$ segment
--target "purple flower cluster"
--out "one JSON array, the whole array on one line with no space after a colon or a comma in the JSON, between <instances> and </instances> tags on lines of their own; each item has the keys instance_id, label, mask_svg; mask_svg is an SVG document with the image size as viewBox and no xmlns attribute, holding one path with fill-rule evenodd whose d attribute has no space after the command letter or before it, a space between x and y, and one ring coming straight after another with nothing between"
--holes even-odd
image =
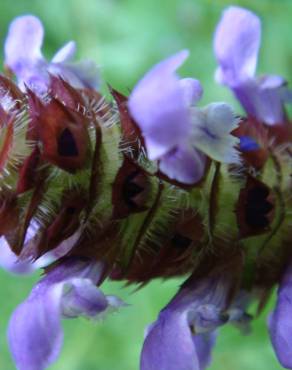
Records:
<instances>
[{"instance_id":1,"label":"purple flower cluster","mask_svg":"<svg viewBox=\"0 0 292 370\"><path fill-rule=\"evenodd\" d=\"M250 11L237 7L230 7L225 10L216 30L214 42L215 54L219 65L216 74L216 80L229 87L246 111L248 123L243 126L231 107L224 102L215 102L203 107L198 105L204 91L198 79L178 77L177 70L188 57L188 50L183 50L159 63L150 70L133 89L127 102L127 117L140 133L140 139L154 170L162 181L188 188L199 185L206 175L211 162L237 168L241 166L244 155L254 151L255 157L265 150L265 137L256 127L261 123L263 131L283 127L287 122L284 104L291 99L291 94L281 76L254 77L260 43L261 27L259 18ZM111 276L107 264L102 258L98 260L76 256L64 257L78 242L81 234L77 232L56 248L45 254L34 263L19 260L9 247L9 240L1 235L0 265L14 272L25 273L47 265L46 274L32 290L29 296L14 312L9 323L8 334L10 348L18 370L42 370L57 359L62 345L63 337L60 318L73 318L80 316L95 318L126 305L118 297L103 295L100 287L105 277ZM253 292L244 287L235 290L234 266L240 263L237 255L234 260L225 261L217 268L213 266L207 274L203 267L191 275L171 301L160 313L157 320L148 327L141 356L141 370L204 370L210 363L212 350L220 327L229 322L247 331L251 317L246 310L253 297ZM44 29L36 17L28 15L16 18L11 24L5 45L5 66L16 75L19 88L41 98L48 93L53 76L61 77L62 81L77 89L97 89L99 79L96 66L91 61L72 62L76 46L72 41L60 49L50 62L46 61L41 52ZM285 368L292 369L292 270L290 265L281 275L276 308L269 318L269 329L272 343L279 361ZM33 240L40 226L33 220L26 234L27 241ZM267 213L270 209L265 198L256 211ZM176 235L175 243L186 246L189 240ZM245 221L254 227L255 222L247 209ZM131 195L139 194L140 187L132 184ZM67 141L73 140L68 136Z\"/></svg>"}]
</instances>

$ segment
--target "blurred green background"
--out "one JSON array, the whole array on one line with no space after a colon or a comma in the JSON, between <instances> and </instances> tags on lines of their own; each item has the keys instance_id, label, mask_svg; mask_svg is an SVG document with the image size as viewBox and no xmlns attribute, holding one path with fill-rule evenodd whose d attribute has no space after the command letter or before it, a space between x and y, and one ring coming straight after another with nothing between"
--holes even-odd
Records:
<instances>
[{"instance_id":1,"label":"blurred green background","mask_svg":"<svg viewBox=\"0 0 292 370\"><path fill-rule=\"evenodd\" d=\"M292 39L291 34L292 0L244 0L231 2L223 0L51 0L0 0L0 37L3 44L9 23L15 16L26 13L32 13L40 17L45 26L46 32L44 52L49 59L63 43L71 39L76 40L78 45L78 57L92 58L100 65L102 76L114 87L126 93L151 65L165 57L183 48L190 48L191 56L180 71L183 76L193 76L199 78L206 89L202 103L218 100L229 101L240 110L228 90L215 84L213 78L216 64L212 50L212 40L214 28L224 7L231 4L238 4L253 9L263 20L263 39L258 69L258 73L274 73L284 75L288 80L292 80ZM49 369L56 370L137 370L144 329L147 324L154 321L159 311L176 291L180 280L166 282L156 281L137 293L132 294L133 289L124 289L122 284L106 283L103 287L105 292L123 297L131 305L116 314L111 315L103 321L95 323L81 319L64 321L65 343L59 361ZM265 314L253 323L252 335L243 337L233 328L223 328L214 353L213 370L273 370L280 369L269 343L265 322ZM0 370L14 369L6 343L6 328L10 313L27 295L38 276L19 277L0 271L1 312L0 319ZM272 301L266 312L272 308Z\"/></svg>"}]
</instances>

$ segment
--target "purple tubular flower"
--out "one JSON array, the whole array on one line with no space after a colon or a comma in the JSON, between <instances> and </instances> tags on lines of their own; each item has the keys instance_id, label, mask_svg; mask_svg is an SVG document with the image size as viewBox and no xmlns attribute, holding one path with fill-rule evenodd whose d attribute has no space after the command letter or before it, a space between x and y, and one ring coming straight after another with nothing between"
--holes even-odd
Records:
<instances>
[{"instance_id":1,"label":"purple tubular flower","mask_svg":"<svg viewBox=\"0 0 292 370\"><path fill-rule=\"evenodd\" d=\"M290 265L286 271L281 282L278 290L278 294L277 301L275 309L271 314L268 321L269 330L271 341L278 359L282 366L288 369L292 369L292 318L291 314L292 306L292 266Z\"/></svg>"},{"instance_id":2,"label":"purple tubular flower","mask_svg":"<svg viewBox=\"0 0 292 370\"><path fill-rule=\"evenodd\" d=\"M141 370L183 370L203 370L208 366L211 360L211 350L215 343L215 329L229 321L239 321L244 313L243 309L237 307L235 316L234 308L230 307L231 315L226 309L228 293L230 288L230 283L224 274L215 274L205 278L190 282L182 288L169 304L161 312L157 321L151 325L146 337L143 348L141 359Z\"/></svg>"},{"instance_id":3,"label":"purple tubular flower","mask_svg":"<svg viewBox=\"0 0 292 370\"><path fill-rule=\"evenodd\" d=\"M129 109L144 137L149 160L158 160L160 171L170 178L186 184L194 184L201 180L204 174L206 165L206 155L219 162L231 163L238 162L239 157L235 148L239 140L230 134L233 129L237 127L238 122L232 110L227 104L221 103L210 104L204 108L199 108L195 106L202 96L203 90L199 81L191 78L180 79L175 72L178 67L184 62L188 55L188 51L183 50L153 67L136 86L129 97Z\"/></svg>"},{"instance_id":4,"label":"purple tubular flower","mask_svg":"<svg viewBox=\"0 0 292 370\"><path fill-rule=\"evenodd\" d=\"M20 87L24 90L25 84L37 92L42 93L46 91L49 83L49 73L61 76L73 86L77 88L83 88L85 87L96 88L98 84L98 73L96 65L91 61L87 60L76 63L71 62L76 52L76 47L75 42L71 41L64 46L56 53L51 62L47 62L43 56L41 50L44 34L43 25L37 17L31 15L19 16L11 23L5 44L5 64L14 72L17 77Z\"/></svg>"},{"instance_id":5,"label":"purple tubular flower","mask_svg":"<svg viewBox=\"0 0 292 370\"><path fill-rule=\"evenodd\" d=\"M219 64L216 74L217 81L230 87L248 114L269 125L279 124L284 121L285 117L284 108L284 103L288 98L287 90L283 77L270 75L259 78L255 78L255 74L260 43L261 33L261 25L260 20L255 14L248 10L236 6L232 6L223 12L222 18L217 27L215 35L214 44L215 54Z\"/></svg>"},{"instance_id":6,"label":"purple tubular flower","mask_svg":"<svg viewBox=\"0 0 292 370\"><path fill-rule=\"evenodd\" d=\"M89 262L85 260L70 259L49 272L33 289L28 297L14 312L9 323L8 334L9 345L15 362L19 370L39 370L43 369L56 360L60 351L63 340L63 334L61 326L61 317L70 318L81 316L85 316L95 318L103 314L111 308L118 308L124 304L118 298L105 296L96 286L101 280L104 268L102 263Z\"/></svg>"},{"instance_id":7,"label":"purple tubular flower","mask_svg":"<svg viewBox=\"0 0 292 370\"><path fill-rule=\"evenodd\" d=\"M150 160L160 160L160 170L171 178L188 184L196 182L202 177L204 168L204 161L195 148L189 144L189 139L191 132L191 118L189 110L190 103L195 104L200 98L202 94L202 88L199 82L193 79L181 79L176 75L175 71L185 60L189 54L187 50L183 50L153 67L135 87L129 98L129 108L131 114L139 126L144 137L148 155Z\"/></svg>"}]
</instances>

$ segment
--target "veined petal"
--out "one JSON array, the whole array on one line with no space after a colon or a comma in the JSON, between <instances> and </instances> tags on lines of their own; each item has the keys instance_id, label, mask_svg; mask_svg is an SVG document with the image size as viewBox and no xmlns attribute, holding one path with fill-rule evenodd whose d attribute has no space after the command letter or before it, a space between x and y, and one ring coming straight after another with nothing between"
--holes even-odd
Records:
<instances>
[{"instance_id":1,"label":"veined petal","mask_svg":"<svg viewBox=\"0 0 292 370\"><path fill-rule=\"evenodd\" d=\"M58 50L56 54L54 55L51 62L54 63L60 63L67 62L71 61L74 57L76 53L76 43L73 41L69 41L69 42L65 44L62 48Z\"/></svg>"},{"instance_id":2,"label":"veined petal","mask_svg":"<svg viewBox=\"0 0 292 370\"><path fill-rule=\"evenodd\" d=\"M214 42L214 49L219 65L219 70L217 73L217 80L219 77L219 82L223 83L229 86L235 86L248 79L253 77L255 73L260 42L261 34L261 26L259 18L253 13L243 8L235 6L231 6L225 10L216 30Z\"/></svg>"},{"instance_id":3,"label":"veined petal","mask_svg":"<svg viewBox=\"0 0 292 370\"><path fill-rule=\"evenodd\" d=\"M8 338L11 351L16 364L19 370L41 370L45 368L54 361L58 357L63 341L63 334L61 324L61 317L74 317L82 315L94 317L102 313L109 308L113 300L106 297L95 285L100 282L103 271L103 264L84 260L70 259L49 272L33 289L29 297L16 309L11 318L8 330Z\"/></svg>"},{"instance_id":4,"label":"veined petal","mask_svg":"<svg viewBox=\"0 0 292 370\"><path fill-rule=\"evenodd\" d=\"M30 15L24 15L16 18L10 25L8 34L5 43L5 64L18 76L23 74L25 69L34 65L39 60L43 59L41 51L44 33L43 27L40 21L37 17Z\"/></svg>"},{"instance_id":5,"label":"veined petal","mask_svg":"<svg viewBox=\"0 0 292 370\"><path fill-rule=\"evenodd\" d=\"M206 159L204 155L195 149L190 147L185 147L181 146L171 151L167 154L162 157L159 163L159 167L161 171L171 179L187 184L193 184L197 182L201 179L204 174Z\"/></svg>"},{"instance_id":6,"label":"veined petal","mask_svg":"<svg viewBox=\"0 0 292 370\"><path fill-rule=\"evenodd\" d=\"M239 144L240 140L230 133L238 126L238 120L230 106L224 103L212 103L202 109L193 109L192 115L193 121L193 145L211 158L220 162L227 163L235 163L239 162L239 153L235 147Z\"/></svg>"},{"instance_id":7,"label":"veined petal","mask_svg":"<svg viewBox=\"0 0 292 370\"><path fill-rule=\"evenodd\" d=\"M240 141L238 138L229 135L218 140L208 136L204 135L205 136L200 136L196 142L196 147L211 158L219 162L224 163L240 163L240 156L238 151L236 148Z\"/></svg>"},{"instance_id":8,"label":"veined petal","mask_svg":"<svg viewBox=\"0 0 292 370\"><path fill-rule=\"evenodd\" d=\"M222 137L228 134L238 126L238 119L236 119L235 114L231 106L225 103L221 102L216 102L207 105L203 110L206 118L205 122L206 128L213 135L218 137Z\"/></svg>"},{"instance_id":9,"label":"veined petal","mask_svg":"<svg viewBox=\"0 0 292 370\"><path fill-rule=\"evenodd\" d=\"M277 301L275 309L270 316L268 324L271 341L278 359L282 366L288 369L292 369L292 318L291 314L292 306L292 270L291 265L285 273L279 288L278 293Z\"/></svg>"},{"instance_id":10,"label":"veined petal","mask_svg":"<svg viewBox=\"0 0 292 370\"><path fill-rule=\"evenodd\" d=\"M188 109L188 103L185 98L185 92L179 78L174 71L183 63L188 56L188 51L184 50L161 62L152 68L136 86L130 95L128 103L130 112L133 117L140 128L144 137L149 159L152 160L158 159L155 142L159 148L159 156L162 156L186 139L190 131L190 119ZM152 145L148 145L149 140Z\"/></svg>"}]
</instances>

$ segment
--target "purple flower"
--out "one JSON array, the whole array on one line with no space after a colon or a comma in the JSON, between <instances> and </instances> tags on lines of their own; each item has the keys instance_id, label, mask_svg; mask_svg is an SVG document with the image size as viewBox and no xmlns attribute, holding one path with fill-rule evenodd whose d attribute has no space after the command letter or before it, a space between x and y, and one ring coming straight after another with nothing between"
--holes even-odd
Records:
<instances>
[{"instance_id":1,"label":"purple flower","mask_svg":"<svg viewBox=\"0 0 292 370\"><path fill-rule=\"evenodd\" d=\"M213 276L188 282L178 293L170 303L161 312L157 321L150 326L144 343L141 360L141 370L184 370L203 370L210 364L211 358L211 350L215 343L216 334L215 332L218 327L229 321L239 323L245 314L244 309L246 301L239 300L235 300L234 304L226 310L228 295L230 288L230 280L223 274L213 274Z\"/></svg>"},{"instance_id":2,"label":"purple flower","mask_svg":"<svg viewBox=\"0 0 292 370\"><path fill-rule=\"evenodd\" d=\"M88 260L70 259L52 270L34 287L29 296L14 312L9 323L8 334L9 345L15 362L19 370L39 370L43 369L56 360L60 351L63 340L63 334L61 326L61 317L68 318L73 318L79 316L84 316L92 318L97 318L104 314L111 309L115 309L123 305L122 301L115 297L111 296L106 296L95 286L101 283L104 267L102 263L90 262Z\"/></svg>"},{"instance_id":3,"label":"purple flower","mask_svg":"<svg viewBox=\"0 0 292 370\"><path fill-rule=\"evenodd\" d=\"M160 170L170 178L186 184L192 184L198 182L202 177L205 170L206 154L215 160L232 162L237 156L233 154L235 145L239 140L228 134L237 126L235 118L230 107L223 103L217 103L216 107L211 105L201 109L194 107L202 95L202 88L199 81L191 78L180 79L176 71L188 56L188 50L183 50L153 67L136 86L129 97L129 110L142 132L149 159L158 160Z\"/></svg>"},{"instance_id":4,"label":"purple flower","mask_svg":"<svg viewBox=\"0 0 292 370\"><path fill-rule=\"evenodd\" d=\"M0 236L0 267L12 273L17 274L29 274L36 270L35 269L34 264L29 261L21 261L12 251L4 236Z\"/></svg>"},{"instance_id":5,"label":"purple flower","mask_svg":"<svg viewBox=\"0 0 292 370\"><path fill-rule=\"evenodd\" d=\"M99 81L97 68L94 62L86 60L77 63L72 61L76 51L76 47L75 42L71 41L66 44L56 53L51 62L47 62L43 56L41 50L44 34L43 27L39 19L31 15L19 16L11 23L5 44L5 63L8 68L12 70L17 77L19 85L23 89L25 84L36 91L42 93L46 91L50 80L49 73L60 76L70 83L73 87L80 88L88 87L95 89Z\"/></svg>"},{"instance_id":6,"label":"purple flower","mask_svg":"<svg viewBox=\"0 0 292 370\"><path fill-rule=\"evenodd\" d=\"M217 27L215 35L214 44L215 54L219 64L216 74L217 81L230 87L248 114L269 125L273 125L279 123L284 122L285 118L284 105L285 100L290 100L290 94L285 85L285 80L279 76L271 75L255 78L255 74L260 43L261 33L261 26L260 19L252 12L236 6L231 6L224 11L222 18Z\"/></svg>"},{"instance_id":7,"label":"purple flower","mask_svg":"<svg viewBox=\"0 0 292 370\"><path fill-rule=\"evenodd\" d=\"M80 229L79 229L69 237L60 243L57 247L41 256L40 258L35 259L35 252L33 247L38 236L39 224L34 220L32 220L26 232L23 250L18 257L11 249L9 244L4 236L0 237L0 267L1 267L11 273L16 274L30 274L39 269L46 267L66 255L73 247L80 237Z\"/></svg>"},{"instance_id":8,"label":"purple flower","mask_svg":"<svg viewBox=\"0 0 292 370\"><path fill-rule=\"evenodd\" d=\"M282 366L288 369L292 369L292 318L291 314L292 306L292 266L290 265L287 269L283 277L278 290L278 296L276 305L275 309L270 316L268 322L269 330L272 343L278 359Z\"/></svg>"}]
</instances>

